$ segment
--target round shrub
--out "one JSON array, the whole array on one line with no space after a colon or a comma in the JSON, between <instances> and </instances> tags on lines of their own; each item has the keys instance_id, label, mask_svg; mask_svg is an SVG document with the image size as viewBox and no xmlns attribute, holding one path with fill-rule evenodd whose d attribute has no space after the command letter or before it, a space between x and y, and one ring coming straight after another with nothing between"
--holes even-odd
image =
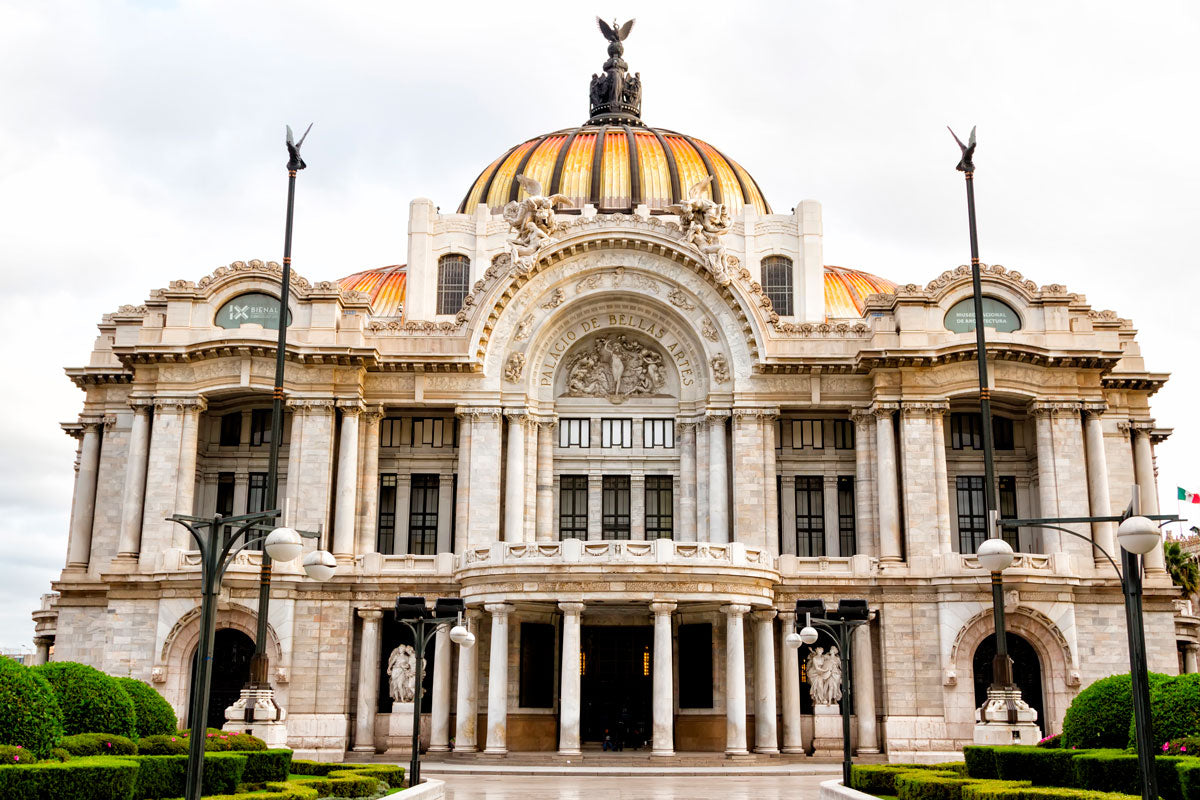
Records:
<instances>
[{"instance_id":1,"label":"round shrub","mask_svg":"<svg viewBox=\"0 0 1200 800\"><path fill-rule=\"evenodd\" d=\"M1085 688L1075 697L1064 716L1061 745L1066 748L1111 748L1122 749L1126 747L1133 714L1130 674L1126 673L1100 679ZM1150 673L1151 694L1153 698L1156 684L1168 679L1164 674Z\"/></svg>"},{"instance_id":2,"label":"round shrub","mask_svg":"<svg viewBox=\"0 0 1200 800\"><path fill-rule=\"evenodd\" d=\"M1195 673L1163 678L1159 681L1151 683L1150 700L1152 725L1153 745L1157 748L1164 744L1178 741L1200 733L1200 674ZM1127 727L1129 747L1136 744L1136 726L1132 720ZM1170 750L1169 744L1163 752Z\"/></svg>"},{"instance_id":3,"label":"round shrub","mask_svg":"<svg viewBox=\"0 0 1200 800\"><path fill-rule=\"evenodd\" d=\"M268 749L265 741L248 733L235 733L230 735L229 740L229 749L232 751L264 751Z\"/></svg>"},{"instance_id":4,"label":"round shrub","mask_svg":"<svg viewBox=\"0 0 1200 800\"><path fill-rule=\"evenodd\" d=\"M51 750L47 760L60 762L60 763L69 761L71 757L70 753L66 750L60 747L56 747Z\"/></svg>"},{"instance_id":5,"label":"round shrub","mask_svg":"<svg viewBox=\"0 0 1200 800\"><path fill-rule=\"evenodd\" d=\"M0 764L27 764L36 763L39 759L29 751L18 745L0 745Z\"/></svg>"},{"instance_id":6,"label":"round shrub","mask_svg":"<svg viewBox=\"0 0 1200 800\"><path fill-rule=\"evenodd\" d=\"M20 746L38 758L45 757L63 736L63 715L54 692L45 679L36 672L11 659L0 658L0 744Z\"/></svg>"},{"instance_id":7,"label":"round shrub","mask_svg":"<svg viewBox=\"0 0 1200 800\"><path fill-rule=\"evenodd\" d=\"M133 755L137 753L137 748L133 741L126 737L101 733L87 733L67 736L62 739L61 747L74 757L113 755Z\"/></svg>"},{"instance_id":8,"label":"round shrub","mask_svg":"<svg viewBox=\"0 0 1200 800\"><path fill-rule=\"evenodd\" d=\"M188 753L188 741L186 737L174 734L144 736L137 742L138 755L179 755Z\"/></svg>"},{"instance_id":9,"label":"round shrub","mask_svg":"<svg viewBox=\"0 0 1200 800\"><path fill-rule=\"evenodd\" d=\"M178 726L176 714L171 706L153 687L142 681L131 678L116 678L118 682L133 702L136 721L136 734L138 738L154 735L174 734Z\"/></svg>"},{"instance_id":10,"label":"round shrub","mask_svg":"<svg viewBox=\"0 0 1200 800\"><path fill-rule=\"evenodd\" d=\"M72 662L51 662L33 669L50 683L62 709L63 729L66 735L100 732L132 738L136 735L136 720L133 702L117 680L90 666Z\"/></svg>"}]
</instances>

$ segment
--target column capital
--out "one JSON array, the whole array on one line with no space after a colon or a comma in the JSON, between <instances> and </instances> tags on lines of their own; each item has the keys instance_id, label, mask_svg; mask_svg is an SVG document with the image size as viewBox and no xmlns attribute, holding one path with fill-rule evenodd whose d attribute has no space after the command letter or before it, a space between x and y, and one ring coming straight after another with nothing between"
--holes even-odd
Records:
<instances>
[{"instance_id":1,"label":"column capital","mask_svg":"<svg viewBox=\"0 0 1200 800\"><path fill-rule=\"evenodd\" d=\"M788 624L794 621L796 616L795 608L787 610L776 610L781 623Z\"/></svg>"},{"instance_id":2,"label":"column capital","mask_svg":"<svg viewBox=\"0 0 1200 800\"><path fill-rule=\"evenodd\" d=\"M901 415L906 418L929 418L935 415L943 415L949 411L949 403L944 400L923 400L921 401L902 401L901 406Z\"/></svg>"},{"instance_id":3,"label":"column capital","mask_svg":"<svg viewBox=\"0 0 1200 800\"><path fill-rule=\"evenodd\" d=\"M773 420L779 417L780 413L780 409L776 407L750 407L746 408L735 408L731 411L735 419L744 419Z\"/></svg>"},{"instance_id":4,"label":"column capital","mask_svg":"<svg viewBox=\"0 0 1200 800\"><path fill-rule=\"evenodd\" d=\"M756 621L763 622L768 622L774 619L777 614L777 609L772 608L754 610L751 615Z\"/></svg>"},{"instance_id":5,"label":"column capital","mask_svg":"<svg viewBox=\"0 0 1200 800\"><path fill-rule=\"evenodd\" d=\"M694 432L696 428L700 425L700 421L693 418L676 418L675 425L677 432L681 435L685 432Z\"/></svg>"},{"instance_id":6,"label":"column capital","mask_svg":"<svg viewBox=\"0 0 1200 800\"><path fill-rule=\"evenodd\" d=\"M874 401L868 408L868 412L878 419L890 419L891 415L900 408L899 402L892 402Z\"/></svg>"},{"instance_id":7,"label":"column capital","mask_svg":"<svg viewBox=\"0 0 1200 800\"><path fill-rule=\"evenodd\" d=\"M586 605L581 602L559 602L558 607L563 613L564 615L571 616L579 616L584 612Z\"/></svg>"},{"instance_id":8,"label":"column capital","mask_svg":"<svg viewBox=\"0 0 1200 800\"><path fill-rule=\"evenodd\" d=\"M355 415L360 414L366 410L365 405L360 398L340 398L335 400L335 405L345 415Z\"/></svg>"},{"instance_id":9,"label":"column capital","mask_svg":"<svg viewBox=\"0 0 1200 800\"><path fill-rule=\"evenodd\" d=\"M529 425L534 418L524 409L511 409L505 408L503 414L510 424L523 425Z\"/></svg>"},{"instance_id":10,"label":"column capital","mask_svg":"<svg viewBox=\"0 0 1200 800\"><path fill-rule=\"evenodd\" d=\"M381 405L365 405L361 413L361 418L365 423L370 424L379 422L386 414L385 408Z\"/></svg>"},{"instance_id":11,"label":"column capital","mask_svg":"<svg viewBox=\"0 0 1200 800\"><path fill-rule=\"evenodd\" d=\"M105 418L101 416L80 416L77 426L79 431L83 434L98 432L105 423Z\"/></svg>"},{"instance_id":12,"label":"column capital","mask_svg":"<svg viewBox=\"0 0 1200 800\"><path fill-rule=\"evenodd\" d=\"M653 601L648 605L653 614L660 616L667 616L673 613L677 609L678 605L675 601Z\"/></svg>"},{"instance_id":13,"label":"column capital","mask_svg":"<svg viewBox=\"0 0 1200 800\"><path fill-rule=\"evenodd\" d=\"M513 605L506 603L487 603L484 607L486 611L494 617L505 617L511 613L513 609Z\"/></svg>"},{"instance_id":14,"label":"column capital","mask_svg":"<svg viewBox=\"0 0 1200 800\"><path fill-rule=\"evenodd\" d=\"M710 425L723 425L725 421L731 416L730 409L713 409L705 412L704 417L704 422Z\"/></svg>"},{"instance_id":15,"label":"column capital","mask_svg":"<svg viewBox=\"0 0 1200 800\"><path fill-rule=\"evenodd\" d=\"M285 402L286 406L292 410L294 414L313 413L321 413L319 412L331 413L335 406L335 400L332 398L288 398Z\"/></svg>"},{"instance_id":16,"label":"column capital","mask_svg":"<svg viewBox=\"0 0 1200 800\"><path fill-rule=\"evenodd\" d=\"M202 396L196 396L170 397L156 396L153 400L155 412L183 413L190 412L201 412L207 409L207 400Z\"/></svg>"},{"instance_id":17,"label":"column capital","mask_svg":"<svg viewBox=\"0 0 1200 800\"><path fill-rule=\"evenodd\" d=\"M747 604L728 604L720 607L721 612L728 616L733 617L740 617L746 614L751 610L751 606Z\"/></svg>"},{"instance_id":18,"label":"column capital","mask_svg":"<svg viewBox=\"0 0 1200 800\"><path fill-rule=\"evenodd\" d=\"M859 427L865 428L871 425L874 421L874 415L871 407L856 406L849 410L849 420Z\"/></svg>"},{"instance_id":19,"label":"column capital","mask_svg":"<svg viewBox=\"0 0 1200 800\"><path fill-rule=\"evenodd\" d=\"M382 617L383 613L383 609L379 608L358 608L356 611L359 617L367 621L379 621Z\"/></svg>"},{"instance_id":20,"label":"column capital","mask_svg":"<svg viewBox=\"0 0 1200 800\"><path fill-rule=\"evenodd\" d=\"M1079 401L1051 401L1035 400L1030 405L1030 416L1052 418L1056 416L1066 416L1077 415L1083 410L1084 404Z\"/></svg>"},{"instance_id":21,"label":"column capital","mask_svg":"<svg viewBox=\"0 0 1200 800\"><path fill-rule=\"evenodd\" d=\"M504 410L502 408L493 406L459 406L455 408L455 416L472 420L483 419L499 420Z\"/></svg>"},{"instance_id":22,"label":"column capital","mask_svg":"<svg viewBox=\"0 0 1200 800\"><path fill-rule=\"evenodd\" d=\"M1083 413L1086 419L1094 419L1099 420L1108 409L1107 402L1102 401L1087 401L1083 403Z\"/></svg>"},{"instance_id":23,"label":"column capital","mask_svg":"<svg viewBox=\"0 0 1200 800\"><path fill-rule=\"evenodd\" d=\"M53 644L55 640L54 637L48 636L37 636L32 640L36 646L43 647L48 647ZM1193 649L1196 645L1192 645Z\"/></svg>"},{"instance_id":24,"label":"column capital","mask_svg":"<svg viewBox=\"0 0 1200 800\"><path fill-rule=\"evenodd\" d=\"M152 396L135 396L128 399L128 404L135 413L147 413L154 409L155 405L155 398Z\"/></svg>"}]
</instances>

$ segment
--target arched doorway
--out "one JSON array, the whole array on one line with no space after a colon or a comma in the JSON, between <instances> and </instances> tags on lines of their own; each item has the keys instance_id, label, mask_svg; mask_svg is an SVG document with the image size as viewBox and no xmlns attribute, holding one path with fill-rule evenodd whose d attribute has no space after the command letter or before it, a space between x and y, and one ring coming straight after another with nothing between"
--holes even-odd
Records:
<instances>
[{"instance_id":1,"label":"arched doorway","mask_svg":"<svg viewBox=\"0 0 1200 800\"><path fill-rule=\"evenodd\" d=\"M250 662L255 650L254 642L248 635L236 629L224 628L216 631L213 655L207 727L220 728L225 722L225 710L238 699L250 676ZM192 658L192 673L194 681L196 658L195 652Z\"/></svg>"},{"instance_id":2,"label":"arched doorway","mask_svg":"<svg viewBox=\"0 0 1200 800\"><path fill-rule=\"evenodd\" d=\"M1042 673L1040 661L1036 651L1029 641L1017 634L1008 631L1006 636L1009 655L1013 662L1013 677L1022 694L1022 699L1038 713L1037 724L1045 729L1045 719L1042 688ZM976 709L981 707L986 700L987 690L993 679L993 660L996 654L996 637L994 633L984 638L977 648L973 658L973 671Z\"/></svg>"}]
</instances>

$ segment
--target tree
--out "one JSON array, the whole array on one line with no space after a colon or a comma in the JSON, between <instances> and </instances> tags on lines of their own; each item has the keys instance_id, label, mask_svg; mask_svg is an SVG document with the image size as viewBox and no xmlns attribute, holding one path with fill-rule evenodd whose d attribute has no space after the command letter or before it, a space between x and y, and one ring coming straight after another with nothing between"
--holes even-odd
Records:
<instances>
[{"instance_id":1,"label":"tree","mask_svg":"<svg viewBox=\"0 0 1200 800\"><path fill-rule=\"evenodd\" d=\"M1194 556L1185 552L1178 542L1167 542L1164 546L1164 551L1166 566L1175 584L1180 586L1186 597L1196 593L1200 587L1200 569Z\"/></svg>"}]
</instances>

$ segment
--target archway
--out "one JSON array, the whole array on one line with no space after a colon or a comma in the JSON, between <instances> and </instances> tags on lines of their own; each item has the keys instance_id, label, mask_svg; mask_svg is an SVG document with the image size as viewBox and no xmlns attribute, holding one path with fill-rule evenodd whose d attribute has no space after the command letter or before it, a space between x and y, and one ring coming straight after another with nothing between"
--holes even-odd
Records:
<instances>
[{"instance_id":1,"label":"archway","mask_svg":"<svg viewBox=\"0 0 1200 800\"><path fill-rule=\"evenodd\" d=\"M238 629L224 628L216 631L213 655L207 723L207 727L220 728L225 722L225 710L238 699L250 676L250 661L256 649L252 638ZM194 680L197 654L193 652L191 674Z\"/></svg>"},{"instance_id":2,"label":"archway","mask_svg":"<svg viewBox=\"0 0 1200 800\"><path fill-rule=\"evenodd\" d=\"M1013 662L1013 677L1022 694L1022 699L1038 713L1037 722L1045 731L1046 727L1042 687L1042 672L1040 659L1031 643L1017 634L1007 631L1007 642L1009 655ZM996 637L994 633L986 636L976 649L973 658L973 668L975 703L976 708L982 707L986 700L987 690L993 679L993 660L996 654Z\"/></svg>"}]
</instances>

